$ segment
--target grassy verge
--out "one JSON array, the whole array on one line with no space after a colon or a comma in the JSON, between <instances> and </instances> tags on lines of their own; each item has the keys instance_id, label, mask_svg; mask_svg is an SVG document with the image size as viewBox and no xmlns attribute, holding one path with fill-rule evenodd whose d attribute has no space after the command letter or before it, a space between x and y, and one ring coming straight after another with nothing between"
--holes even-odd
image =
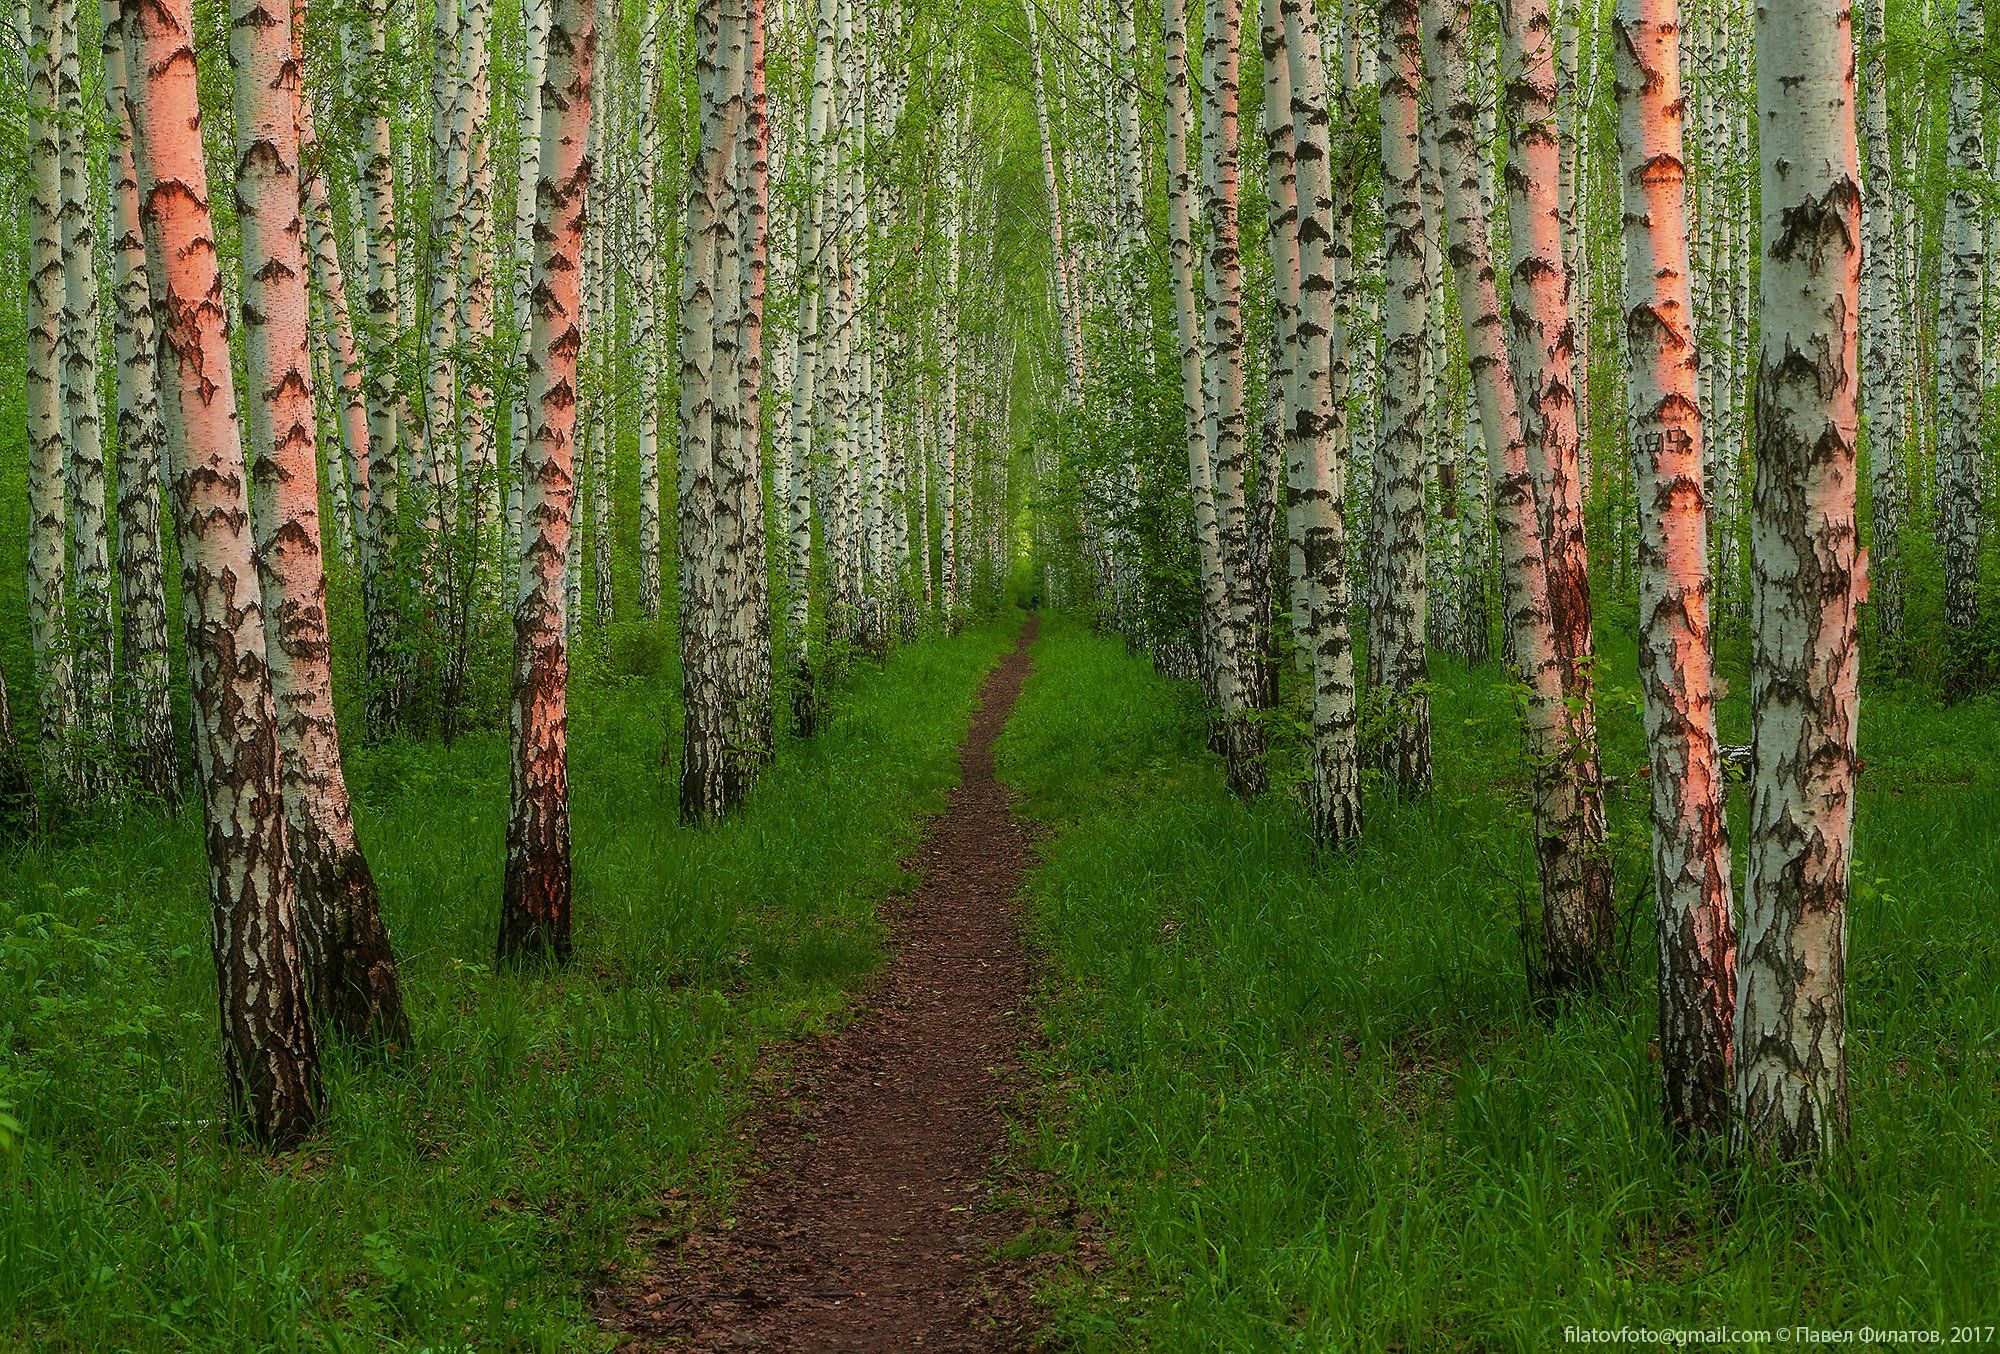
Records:
<instances>
[{"instance_id":1,"label":"grassy verge","mask_svg":"<svg viewBox=\"0 0 2000 1354\"><path fill-rule=\"evenodd\" d=\"M1001 750L1001 772L1053 828L1029 887L1051 974L1043 1005L1052 1105L1027 1147L1104 1233L1108 1255L1062 1268L1049 1293L1057 1336L1087 1349L1551 1348L1567 1325L1948 1326L1994 1319L1991 1279L2000 1269L1999 971L1992 900L2000 871L2000 709L1991 698L1941 712L1890 690L1865 693L1857 893L1850 933L1854 1150L1825 1183L1737 1179L1722 1162L1677 1163L1656 1126L1651 924L1640 903L1621 982L1611 999L1547 1022L1526 1012L1518 913L1532 886L1517 725L1497 671L1436 667L1437 795L1412 806L1370 797L1366 842L1345 856L1315 859L1282 796L1245 805L1226 794L1191 691L1159 679L1113 641L1052 620ZM1633 655L1629 644L1607 655L1603 716L1622 901L1636 903L1647 852ZM1723 711L1726 737L1747 726L1747 682Z\"/></svg>"},{"instance_id":2,"label":"grassy verge","mask_svg":"<svg viewBox=\"0 0 2000 1354\"><path fill-rule=\"evenodd\" d=\"M690 1209L718 1199L738 1164L734 1134L760 1046L824 1022L880 955L875 903L903 881L899 862L950 784L979 678L1011 641L1011 625L910 645L836 695L833 723L815 742L786 744L746 814L710 831L679 827L672 774L659 764L665 679L594 677L571 702L579 956L568 972L526 977L495 974L489 961L500 888L507 774L503 734L361 753L351 758L362 826L403 963L419 1052L402 1067L329 1066L331 1118L308 1150L269 1162L223 1140L201 843L195 820L134 816L75 846L19 851L0 863L0 1105L21 1127L0 1149L0 1348L77 1349L565 1348L593 1342L586 1283L624 1255L627 1226L665 1196Z\"/></svg>"}]
</instances>

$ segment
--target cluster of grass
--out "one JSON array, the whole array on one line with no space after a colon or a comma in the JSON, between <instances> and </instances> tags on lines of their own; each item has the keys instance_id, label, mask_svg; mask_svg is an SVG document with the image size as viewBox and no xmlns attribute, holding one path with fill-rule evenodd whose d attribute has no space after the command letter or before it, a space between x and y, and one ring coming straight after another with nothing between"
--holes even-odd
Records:
<instances>
[{"instance_id":1,"label":"cluster of grass","mask_svg":"<svg viewBox=\"0 0 2000 1354\"><path fill-rule=\"evenodd\" d=\"M273 1161L230 1144L223 1127L201 837L193 814L75 825L58 842L14 851L0 865L0 1107L19 1128L0 1137L0 1348L69 1349L561 1348L592 1342L588 1283L626 1253L626 1229L641 1212L713 1204L741 1163L735 1134L761 1046L822 1023L878 961L877 902L902 882L901 861L950 784L979 678L1010 642L1008 624L911 644L834 695L831 724L811 743L787 742L745 814L711 830L680 827L672 773L659 759L668 675L581 678L570 707L579 954L566 972L497 974L489 962L500 890L507 776L504 733L479 733L449 746L409 743L350 755L361 824L400 953L418 1048L389 1068L332 1055L326 1127L304 1151Z\"/></svg>"},{"instance_id":2,"label":"cluster of grass","mask_svg":"<svg viewBox=\"0 0 2000 1354\"><path fill-rule=\"evenodd\" d=\"M1942 711L1922 694L1870 688L1863 698L1863 772L1849 971L1853 1149L1820 1180L1735 1174L1725 1160L1678 1160L1658 1126L1643 761L1633 649L1610 645L1602 713L1622 905L1636 913L1616 990L1551 1019L1528 1011L1519 919L1534 890L1514 700L1496 667L1468 672L1434 659L1437 793L1421 804L1369 797L1366 840L1347 854L1315 856L1286 796L1241 803L1225 791L1194 692L1156 677L1116 641L1052 620L1001 750L1001 772L1053 826L1029 891L1049 971L1043 1006L1050 1106L1024 1146L1103 1234L1104 1256L1062 1265L1048 1292L1057 1339L1103 1349L1549 1348L1567 1325L1914 1326L1990 1320L1999 1255L2000 969L1991 901L2000 878L2000 713L1991 697ZM1725 738L1746 733L1748 686L1739 677L1723 711Z\"/></svg>"}]
</instances>

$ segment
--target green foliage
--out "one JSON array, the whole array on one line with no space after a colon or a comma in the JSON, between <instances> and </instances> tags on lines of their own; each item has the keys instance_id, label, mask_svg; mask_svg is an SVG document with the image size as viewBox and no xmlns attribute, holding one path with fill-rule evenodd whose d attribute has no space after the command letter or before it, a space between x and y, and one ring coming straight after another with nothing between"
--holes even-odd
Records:
<instances>
[{"instance_id":1,"label":"green foliage","mask_svg":"<svg viewBox=\"0 0 2000 1354\"><path fill-rule=\"evenodd\" d=\"M1550 1349L1565 1325L1944 1325L1984 1309L2000 1254L1991 1143L2000 1132L2000 996L1989 899L2000 872L2000 712L1990 696L1941 713L1915 691L1872 688L1863 701L1863 777L1849 969L1855 1143L1825 1179L1737 1176L1720 1159L1677 1161L1658 1124L1650 918L1641 904L1612 995L1546 1020L1528 1011L1517 915L1535 868L1524 821L1527 769L1509 691L1493 670L1434 660L1437 794L1416 805L1370 796L1366 839L1346 854L1315 855L1290 804L1275 795L1247 805L1226 793L1194 692L1154 676L1111 641L1052 620L1001 752L1001 772L1056 829L1031 884L1035 923L1051 971L1039 1067L1051 1097L1026 1149L1106 1236L1105 1256L1086 1250L1049 1282L1056 1337L1083 1349ZM1639 898L1647 870L1646 787L1631 644L1607 623L1601 711L1621 901ZM1724 738L1742 738L1749 689L1739 680L1722 710Z\"/></svg>"},{"instance_id":2,"label":"green foliage","mask_svg":"<svg viewBox=\"0 0 2000 1354\"><path fill-rule=\"evenodd\" d=\"M883 668L830 695L829 726L813 743L788 743L743 816L706 831L678 827L674 774L658 757L670 673L656 642L615 632L608 672L580 673L571 706L579 954L568 971L527 977L494 972L490 957L500 886L507 778L505 733L476 732L447 747L399 741L348 758L360 822L400 954L418 1049L400 1066L372 1066L330 1050L327 1125L303 1152L269 1161L225 1140L199 823L136 813L81 841L11 853L0 886L0 1347L50 1349L558 1348L593 1341L586 1285L629 1258L625 1237L636 1217L657 1210L671 1227L718 1203L741 1164L734 1134L762 1048L829 1020L879 955L875 902L904 880L899 862L949 785L978 677L1008 643L1011 623L901 647Z\"/></svg>"}]
</instances>

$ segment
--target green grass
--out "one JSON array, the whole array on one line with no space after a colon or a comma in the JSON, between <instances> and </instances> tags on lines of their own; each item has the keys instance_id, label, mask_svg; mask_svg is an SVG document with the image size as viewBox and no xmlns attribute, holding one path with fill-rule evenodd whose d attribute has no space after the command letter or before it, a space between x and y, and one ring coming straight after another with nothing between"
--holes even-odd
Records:
<instances>
[{"instance_id":1,"label":"green grass","mask_svg":"<svg viewBox=\"0 0 2000 1354\"><path fill-rule=\"evenodd\" d=\"M1992 900L2000 874L2000 706L1990 697L1941 712L1923 694L1871 688L1863 696L1863 775L1849 969L1854 1146L1823 1181L1739 1177L1723 1161L1677 1162L1656 1123L1651 920L1637 919L1620 983L1611 998L1548 1020L1527 1012L1518 914L1533 890L1518 729L1500 673L1434 660L1437 794L1420 805L1369 797L1366 840L1349 854L1315 858L1284 795L1244 804L1225 792L1193 691L1156 677L1117 642L1052 619L1001 749L1001 772L1052 827L1029 887L1038 938L1048 957L1041 1073L1050 1090L1044 1117L1025 1131L1027 1161L1052 1173L1104 1246L1081 1249L1048 1286L1055 1337L1086 1349L1550 1348L1565 1325L1920 1326L1991 1320L2000 1256L2000 974ZM1622 905L1637 901L1647 852L1633 650L1607 627L1603 726ZM1740 678L1723 712L1725 736L1743 737L1748 692Z\"/></svg>"},{"instance_id":2,"label":"green grass","mask_svg":"<svg viewBox=\"0 0 2000 1354\"><path fill-rule=\"evenodd\" d=\"M505 736L487 731L450 746L410 743L349 756L361 827L400 952L418 1047L413 1060L388 1069L332 1058L326 1127L304 1151L271 1161L229 1144L223 1129L201 839L193 816L71 826L58 845L15 851L0 861L0 1105L21 1128L0 1150L0 1347L42 1350L568 1348L594 1342L587 1286L627 1256L626 1229L643 1212L681 1216L719 1203L741 1161L736 1137L761 1047L825 1023L880 957L876 902L904 882L900 862L951 783L978 679L1010 642L1012 625L911 644L835 696L832 725L813 743L787 742L745 814L709 831L680 827L671 773L659 764L667 679L592 672L571 699L579 953L568 971L531 976L495 973L490 959L500 891L507 774Z\"/></svg>"}]
</instances>

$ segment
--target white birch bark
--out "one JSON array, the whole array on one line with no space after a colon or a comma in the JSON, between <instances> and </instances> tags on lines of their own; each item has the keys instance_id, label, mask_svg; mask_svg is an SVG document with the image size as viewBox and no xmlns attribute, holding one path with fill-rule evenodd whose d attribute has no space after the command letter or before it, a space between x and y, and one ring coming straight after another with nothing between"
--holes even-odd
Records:
<instances>
[{"instance_id":1,"label":"white birch bark","mask_svg":"<svg viewBox=\"0 0 2000 1354\"><path fill-rule=\"evenodd\" d=\"M139 203L131 120L128 110L124 26L118 5L104 5L103 54L107 117L114 131L110 155L115 365L117 386L119 564L122 713L119 726L126 767L138 792L175 804L181 788L172 704L162 541L161 457L165 434L161 419L159 349Z\"/></svg>"},{"instance_id":2,"label":"white birch bark","mask_svg":"<svg viewBox=\"0 0 2000 1354\"><path fill-rule=\"evenodd\" d=\"M1844 963L1855 776L1858 678L1857 610L1867 588L1855 521L1860 195L1849 6L1829 0L1766 0L1755 10L1762 237L1756 457L1752 528L1752 729L1754 766L1738 974L1733 1145L1746 1155L1801 1159L1827 1151L1845 1138L1847 1123Z\"/></svg>"},{"instance_id":3,"label":"white birch bark","mask_svg":"<svg viewBox=\"0 0 2000 1354\"><path fill-rule=\"evenodd\" d=\"M1399 0L1387 0L1380 13L1380 126L1383 173L1384 290L1381 387L1371 500L1373 550L1368 605L1367 683L1381 704L1381 740L1371 757L1398 795L1419 796L1431 787L1430 728L1426 642L1428 601L1423 493L1425 456L1423 378L1427 313L1427 253L1422 202L1420 110L1421 56L1413 9Z\"/></svg>"},{"instance_id":4,"label":"white birch bark","mask_svg":"<svg viewBox=\"0 0 2000 1354\"><path fill-rule=\"evenodd\" d=\"M1945 151L1947 181L1942 232L1937 325L1937 460L1939 537L1944 569L1945 624L1955 646L1964 645L1979 620L1977 586L1985 481L1984 472L1982 322L1984 247L1978 182L1985 168L1982 80L1969 64L1952 76ZM1954 42L1962 54L1979 50L1984 43L1984 8L1980 0L1958 0ZM1952 682L1962 684L1967 656L1954 653Z\"/></svg>"}]
</instances>

